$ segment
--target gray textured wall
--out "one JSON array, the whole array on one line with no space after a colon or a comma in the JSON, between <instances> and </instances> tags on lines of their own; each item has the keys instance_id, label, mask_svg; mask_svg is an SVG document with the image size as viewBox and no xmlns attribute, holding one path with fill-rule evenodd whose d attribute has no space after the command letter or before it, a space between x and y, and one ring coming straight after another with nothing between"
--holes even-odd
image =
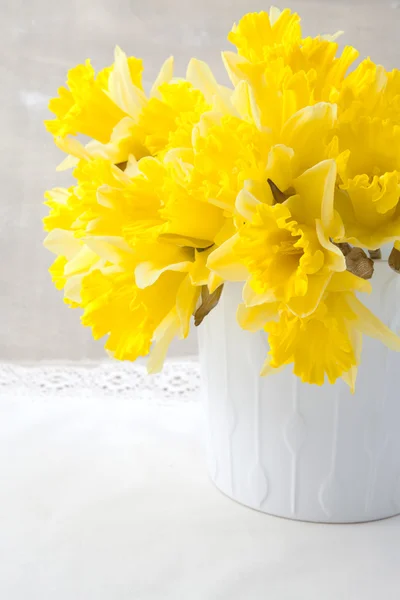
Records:
<instances>
[{"instance_id":1,"label":"gray textured wall","mask_svg":"<svg viewBox=\"0 0 400 600\"><path fill-rule=\"evenodd\" d=\"M175 55L177 73L183 75L189 57L194 56L209 61L217 76L224 77L219 55L221 48L229 48L225 38L231 24L247 11L269 9L269 3L258 0L85 0L14 0L0 6L0 65L1 69L0 118L1 143L0 260L0 360L76 359L104 357L102 344L93 342L89 330L81 328L77 313L63 305L60 293L55 291L46 272L52 258L42 247L41 219L45 212L42 203L43 189L68 183L68 175L54 173L61 156L42 126L48 100L63 82L67 69L88 57L92 57L95 68L100 68L112 62L113 48L117 43L128 53L143 57L146 66L145 81L151 82L164 58L171 54ZM347 31L341 42L354 44L360 51L389 68L400 66L400 2L365 0L292 0L289 6L302 14L304 33L334 32L339 29ZM196 343L194 335L188 342L174 346L174 353L195 353Z\"/></svg>"}]
</instances>

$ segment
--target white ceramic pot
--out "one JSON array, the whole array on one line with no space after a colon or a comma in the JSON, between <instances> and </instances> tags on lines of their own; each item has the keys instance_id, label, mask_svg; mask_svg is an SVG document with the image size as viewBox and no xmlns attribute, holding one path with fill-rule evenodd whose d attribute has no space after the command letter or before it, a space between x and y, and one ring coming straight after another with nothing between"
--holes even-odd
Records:
<instances>
[{"instance_id":1,"label":"white ceramic pot","mask_svg":"<svg viewBox=\"0 0 400 600\"><path fill-rule=\"evenodd\" d=\"M333 386L327 384L321 387L304 384L292 375L290 367L276 374L261 378L258 373L269 349L265 333L254 334L244 331L237 325L235 317L237 307L241 300L241 285L227 284L217 307L207 316L199 330L200 351L208 431L209 470L212 480L221 491L235 500L263 512L294 519L321 522L359 522L384 518L400 513L400 355L389 350L378 342L365 336L356 392L353 396L341 380ZM392 329L397 330L400 277L391 271L385 262L375 264L374 291L371 296L363 295L363 301Z\"/></svg>"}]
</instances>

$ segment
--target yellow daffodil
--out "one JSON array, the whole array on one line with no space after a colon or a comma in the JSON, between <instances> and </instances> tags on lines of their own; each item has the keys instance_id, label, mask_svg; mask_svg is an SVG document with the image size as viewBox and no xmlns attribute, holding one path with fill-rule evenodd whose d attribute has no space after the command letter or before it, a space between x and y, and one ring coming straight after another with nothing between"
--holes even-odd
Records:
<instances>
[{"instance_id":1,"label":"yellow daffodil","mask_svg":"<svg viewBox=\"0 0 400 600\"><path fill-rule=\"evenodd\" d=\"M108 335L105 347L115 358L122 360L135 360L140 356L147 356L153 343L152 353L150 357L150 371L155 372L161 368L169 344L176 335L187 336L189 321L194 310L200 288L196 288L191 285L186 274L178 272L164 272L153 285L144 289L138 289L132 272L126 272L114 267L109 267L101 270L95 270L84 278L82 285L82 300L81 305L83 309L82 324L91 327L95 340Z\"/></svg>"},{"instance_id":2,"label":"yellow daffodil","mask_svg":"<svg viewBox=\"0 0 400 600\"><path fill-rule=\"evenodd\" d=\"M164 206L165 187L168 181L167 167L173 168L173 161L165 165L151 157L132 164L123 171L102 158L81 162L74 172L78 184L74 188L66 189L58 188L47 193L47 203L50 207L50 214L45 219L45 229L49 232L44 245L58 256L50 269L56 287L64 290L66 302L74 307L78 306L84 310L83 323L90 326L96 339L108 334L106 347L116 358L132 360L147 353L153 345L148 369L155 371L161 368L164 355L173 336L187 337L189 329L189 323L203 286L214 280L214 286L222 283L215 276L210 279L210 273L206 266L207 250L204 254L193 247L169 243L164 235L173 221L169 214L164 219L162 211L167 211L168 201ZM206 209L222 212L209 204ZM184 232L189 236L190 230Z\"/></svg>"},{"instance_id":3,"label":"yellow daffodil","mask_svg":"<svg viewBox=\"0 0 400 600\"><path fill-rule=\"evenodd\" d=\"M56 118L46 122L47 129L57 137L64 138L67 134L76 135L80 133L104 143L109 141L112 131L117 124L126 114L107 94L107 88L102 86L96 78L94 70L89 59L85 64L77 66L69 71L67 81L68 89L62 87L58 89L59 96L51 100L48 108L55 114ZM100 83L104 79L100 77Z\"/></svg>"},{"instance_id":4,"label":"yellow daffodil","mask_svg":"<svg viewBox=\"0 0 400 600\"><path fill-rule=\"evenodd\" d=\"M281 136L291 146L281 145L273 146L260 176L246 183L246 189L239 192L236 202L238 232L211 253L208 262L209 267L226 280L246 280L245 297L247 304L259 304L266 301L283 301L297 314L304 315L312 312L316 307L333 273L345 269L345 260L340 250L330 241L343 235L340 219L334 210L334 199L336 179L336 165L334 159L323 160L326 150L324 139L332 128L335 118L334 105L320 104L298 112L285 124Z\"/></svg>"},{"instance_id":5,"label":"yellow daffodil","mask_svg":"<svg viewBox=\"0 0 400 600\"><path fill-rule=\"evenodd\" d=\"M341 33L331 36L319 36L315 38L302 38L299 15L287 9L281 11L273 7L269 14L265 12L253 13L244 16L238 24L234 26L227 38L237 47L237 54L232 52L224 52L223 57L229 76L235 85L244 78L252 84L258 103L262 105L264 99L271 95L271 80L280 79L283 89L290 89L293 75L304 76L308 90L308 105L322 100L329 101L331 92L340 86L350 65L358 57L358 52L350 46L345 47L341 56L336 58L338 46L334 39ZM307 105L297 105L297 110Z\"/></svg>"},{"instance_id":6,"label":"yellow daffodil","mask_svg":"<svg viewBox=\"0 0 400 600\"><path fill-rule=\"evenodd\" d=\"M243 279L243 274L249 274L243 296L248 305L279 301L284 303L294 312L302 316L312 313L316 308L333 272L345 270L345 261L341 251L329 240L341 233L340 223L334 213L333 206L336 169L334 160L325 160L307 170L296 179L287 178L283 193L289 196L282 203L276 202L272 188L266 184L265 196L269 196L268 201L261 201L245 190L238 196L237 209L244 221L237 234L210 255L208 265L225 279ZM287 147L273 148L272 152L283 152L290 159L292 152Z\"/></svg>"},{"instance_id":7,"label":"yellow daffodil","mask_svg":"<svg viewBox=\"0 0 400 600\"><path fill-rule=\"evenodd\" d=\"M338 109L338 116L339 122L350 122L363 115L368 116L375 114L382 99L382 94L387 82L387 76L383 67L375 64L369 59L365 59L344 79L341 86L338 86L331 91L330 97L330 101L337 103Z\"/></svg>"},{"instance_id":8,"label":"yellow daffodil","mask_svg":"<svg viewBox=\"0 0 400 600\"><path fill-rule=\"evenodd\" d=\"M389 120L394 124L400 125L400 71L395 69L390 72L386 71L383 66L375 64L371 59L367 58L360 63L354 71L347 75L338 89L332 91L330 101L338 103L338 114L340 122L351 121L361 116L367 116L373 118L379 118L383 120Z\"/></svg>"},{"instance_id":9,"label":"yellow daffodil","mask_svg":"<svg viewBox=\"0 0 400 600\"><path fill-rule=\"evenodd\" d=\"M147 101L142 87L141 76L143 68L142 62L134 57L128 57L117 47L114 65L103 69L96 77L89 60L69 71L67 81L68 89L61 87L59 91L59 97L50 101L49 108L56 115L56 119L46 122L47 129L54 135L57 145L66 152L78 158L87 158L91 156L111 157L115 163L123 161L131 154L139 158L148 153L136 129L135 120ZM156 81L156 87L172 77L172 58L164 64ZM85 149L79 141L70 137L82 134L93 139ZM76 165L76 161L68 160L64 166Z\"/></svg>"},{"instance_id":10,"label":"yellow daffodil","mask_svg":"<svg viewBox=\"0 0 400 600\"><path fill-rule=\"evenodd\" d=\"M127 248L134 231L139 235L140 227L149 235L152 228L163 223L159 216L160 200L148 179L136 166L136 176L132 177L104 159L94 159L86 162L82 161L73 173L77 180L77 185L69 190L55 189L47 193L47 203L51 208L49 216L44 219L45 229L53 234L51 238L55 239L55 232L67 232L73 236L76 244L85 242L92 237L97 240L125 238L125 229L127 242L123 242ZM148 169L150 172L153 159L143 159L148 163ZM129 252L133 252L133 248L129 248Z\"/></svg>"},{"instance_id":11,"label":"yellow daffodil","mask_svg":"<svg viewBox=\"0 0 400 600\"><path fill-rule=\"evenodd\" d=\"M337 159L340 184L336 199L336 207L344 222L346 240L353 244L373 249L400 236L400 155L394 149L400 146L400 126L377 118L361 117L355 121L342 123L338 126L337 142L341 153Z\"/></svg>"},{"instance_id":12,"label":"yellow daffodil","mask_svg":"<svg viewBox=\"0 0 400 600\"><path fill-rule=\"evenodd\" d=\"M232 212L234 208L236 197L246 179L260 179L264 173L270 144L270 137L268 133L259 130L255 125L237 117L229 115L220 116L205 115L200 124L194 131L194 168L191 175L191 186L202 194L207 201L223 209Z\"/></svg>"},{"instance_id":13,"label":"yellow daffodil","mask_svg":"<svg viewBox=\"0 0 400 600\"><path fill-rule=\"evenodd\" d=\"M300 18L297 13L292 13L288 8L281 12L275 8L272 8L269 14L265 12L247 14L241 19L237 25L235 24L228 36L228 40L232 42L236 47L239 55L251 63L260 64L268 62L276 58L289 54L292 49L299 46L301 42L301 33Z\"/></svg>"},{"instance_id":14,"label":"yellow daffodil","mask_svg":"<svg viewBox=\"0 0 400 600\"><path fill-rule=\"evenodd\" d=\"M269 352L261 373L267 375L289 364L293 364L293 371L303 382L321 385L327 380L332 384L341 376L354 392L358 365L360 361L363 334L375 338L394 350L400 351L400 338L384 325L355 295L356 291L370 292L370 284L347 272L334 274L317 309L309 316L301 318L290 311L283 305L267 304L254 307L239 306L238 315L239 324L244 328L255 331L263 328L268 334Z\"/></svg>"},{"instance_id":15,"label":"yellow daffodil","mask_svg":"<svg viewBox=\"0 0 400 600\"><path fill-rule=\"evenodd\" d=\"M193 153L184 151L172 152L165 154L165 159L162 163L158 161L158 170L149 173L147 167L141 167L160 199L160 209L159 213L164 223L160 231L160 236L164 239L176 244L196 248L206 248L213 244L216 236L224 224L224 215L221 209L209 203L203 201L203 197L191 184L191 180L193 168Z\"/></svg>"},{"instance_id":16,"label":"yellow daffodil","mask_svg":"<svg viewBox=\"0 0 400 600\"><path fill-rule=\"evenodd\" d=\"M117 47L115 53L115 61L113 65L102 70L96 77L89 61L71 70L68 75L67 84L69 89L59 88L59 97L50 101L49 107L56 116L55 120L46 122L46 126L53 135L58 146L69 154L73 155L75 159L69 159L62 164L61 169L76 165L76 159L88 159L92 157L101 157L109 159L116 164L126 161L131 154L138 159L151 153L151 149L146 147L146 133L140 123L140 116L150 101L160 96L159 89L171 81L173 73L173 58L168 59L162 67L151 90L148 98L143 89L141 79L143 67L141 61L134 57L128 57ZM85 147L76 139L70 137L83 134L93 139ZM168 108L161 104L167 120ZM144 123L148 122L148 115L143 115Z\"/></svg>"}]
</instances>

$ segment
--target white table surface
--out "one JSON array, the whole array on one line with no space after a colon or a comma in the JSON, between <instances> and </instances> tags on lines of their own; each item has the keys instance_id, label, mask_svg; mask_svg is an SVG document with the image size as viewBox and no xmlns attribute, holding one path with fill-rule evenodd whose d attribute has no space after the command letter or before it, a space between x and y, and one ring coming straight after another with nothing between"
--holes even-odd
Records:
<instances>
[{"instance_id":1,"label":"white table surface","mask_svg":"<svg viewBox=\"0 0 400 600\"><path fill-rule=\"evenodd\" d=\"M198 368L195 362L170 364L162 377L146 380L140 367L65 367L0 367L0 600L292 600L397 600L400 596L400 518L360 525L318 525L285 520L258 513L233 502L218 492L208 480L203 445L202 411L198 396Z\"/></svg>"}]
</instances>

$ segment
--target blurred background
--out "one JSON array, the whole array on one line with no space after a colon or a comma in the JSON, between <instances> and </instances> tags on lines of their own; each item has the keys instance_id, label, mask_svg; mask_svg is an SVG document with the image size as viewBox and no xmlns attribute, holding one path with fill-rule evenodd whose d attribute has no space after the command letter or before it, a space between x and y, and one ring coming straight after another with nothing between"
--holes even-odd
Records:
<instances>
[{"instance_id":1,"label":"blurred background","mask_svg":"<svg viewBox=\"0 0 400 600\"><path fill-rule=\"evenodd\" d=\"M144 85L149 87L164 59L174 54L177 75L184 75L188 60L193 56L207 61L223 84L228 82L220 59L220 50L229 48L226 36L232 24L248 11L269 10L269 2L257 0L75 0L14 0L3 5L0 26L0 64L2 88L0 98L1 157L0 242L0 361L30 362L40 360L94 360L105 357L102 343L92 341L90 330L81 327L78 314L63 304L61 294L54 289L47 271L53 257L42 246L43 235L41 221L46 211L42 204L44 190L71 182L69 173L55 173L55 167L63 158L41 122L48 117L47 102L65 80L67 70L90 57L96 70L113 62L113 48L118 43L127 54L143 58L145 63ZM400 0L300 0L276 4L281 8L288 6L301 14L304 34L346 32L339 41L343 45L348 43L358 48L362 57L369 56L389 69L400 66ZM174 345L172 352L176 355L193 354L197 351L195 333L189 339Z\"/></svg>"}]
</instances>

